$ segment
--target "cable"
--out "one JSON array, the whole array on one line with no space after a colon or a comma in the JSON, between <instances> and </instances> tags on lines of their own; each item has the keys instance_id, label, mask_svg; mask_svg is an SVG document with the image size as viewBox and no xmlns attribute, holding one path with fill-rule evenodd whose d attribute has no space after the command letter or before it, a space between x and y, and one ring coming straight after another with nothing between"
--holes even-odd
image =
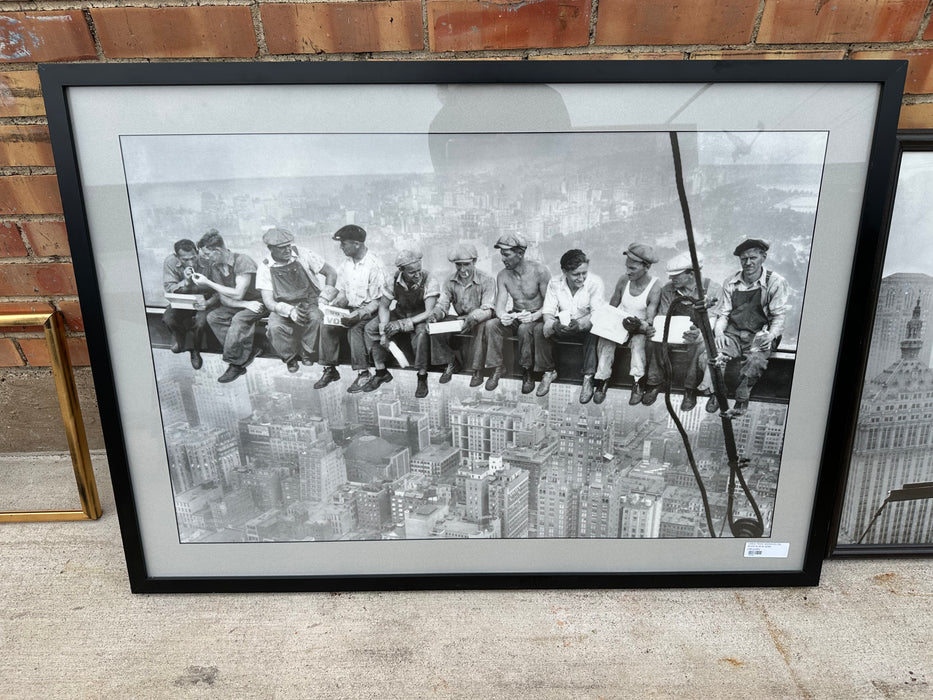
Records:
<instances>
[{"instance_id":1,"label":"cable","mask_svg":"<svg viewBox=\"0 0 933 700\"><path fill-rule=\"evenodd\" d=\"M672 374L672 364L670 358L668 340L671 319L676 306L684 304L684 300L676 299L670 305L666 314L662 339L662 355L665 367L665 402L668 412L680 435L686 451L688 460L700 492L710 537L717 537L713 523L706 488L696 463L689 437L674 410L670 397L670 378Z\"/></svg>"},{"instance_id":2,"label":"cable","mask_svg":"<svg viewBox=\"0 0 933 700\"><path fill-rule=\"evenodd\" d=\"M728 522L734 537L759 537L764 531L764 523L759 509L741 471L731 416L726 412L727 398L725 380L720 366L712 360L718 354L706 310L706 301L687 197L684 183L682 163L677 133L670 130L669 135L671 143L676 185L682 211L697 293L697 299L692 299L694 312L691 317L701 332L706 346L714 394L720 406L720 414L730 472L727 511ZM734 488L736 477L755 514L755 520L744 518L734 520L733 508L734 502ZM664 352L666 364L670 364L667 354L666 336L670 320L672 304L665 322ZM695 476L705 501L705 487L696 469ZM692 453L686 433L682 431L681 435L688 453ZM668 398L665 403L672 409ZM679 424L675 416L674 421Z\"/></svg>"}]
</instances>

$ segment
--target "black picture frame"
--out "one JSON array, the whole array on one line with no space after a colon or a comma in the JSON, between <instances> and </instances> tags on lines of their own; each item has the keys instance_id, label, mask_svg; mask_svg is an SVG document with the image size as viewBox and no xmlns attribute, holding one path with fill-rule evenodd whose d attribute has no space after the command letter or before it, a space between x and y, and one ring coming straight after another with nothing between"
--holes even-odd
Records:
<instances>
[{"instance_id":1,"label":"black picture frame","mask_svg":"<svg viewBox=\"0 0 933 700\"><path fill-rule=\"evenodd\" d=\"M388 589L817 585L841 466L832 456L846 432L859 362L839 350L862 330L864 311L871 306L870 291L858 281L877 266L875 257L884 217L883 201L893 161L895 130L907 63L894 61L800 61L620 62L610 61L191 63L41 65L39 69L126 555L130 586L134 592L279 591ZM135 250L126 174L113 178L92 162L104 151L119 153L119 136L147 134L146 128L120 130L125 109L135 109L130 93L139 90L148 109L169 133L212 133L209 127L174 126L174 121L220 92L230 105L243 105L220 120L257 109L256 133L269 131L261 120L294 109L302 90L357 91L368 101L347 102L363 111L391 111L425 86L462 85L498 98L479 103L512 126L491 131L549 131L534 99L523 103L524 113L498 114L499 94L530 86L559 86L573 93L579 112L602 114L599 106L586 100L608 90L631 90L620 103L639 109L611 124L590 125L581 131L725 132L749 102L763 104L788 92L787 114L816 120L805 129L791 119L781 129L825 132L826 154L850 144L862 155L826 156L817 204L812 207L818 241L824 233L820 217L849 221L824 253L811 248L805 319L829 318L830 334L808 330L810 346L796 354L796 370L817 381L794 379L795 418L807 413L802 401L817 402L802 436L791 435L791 443L809 445L788 467L780 466L781 479L803 479L795 496L789 480L782 497L782 528L798 528L777 543L741 536L734 545L717 538L651 539L650 547L666 549L663 557L626 555L626 565L606 564L607 548L650 546L633 540L529 539L518 548L507 541L446 543L433 549L408 549L410 542L306 542L302 551L277 543L222 544L176 569L174 558L189 545L154 531L180 532L148 514L155 501L171 502L172 491L164 465L164 432L154 396L155 378L140 289L136 289L140 262L124 250ZM821 121L822 104L850 104L860 116L858 137L852 137L852 111L829 126ZM294 569L295 551L311 552L336 551L331 567ZM640 98L654 89L662 100L656 115ZM148 352L127 351L122 344L139 335ZM698 552L709 564L681 563L681 557ZM488 119L483 111L466 109L460 119ZM838 250L846 265L829 265L828 250ZM779 561L757 558L776 543ZM248 568L256 551L274 561ZM135 411L156 411L154 423L138 416ZM706 557L705 549L718 547L729 553ZM458 568L462 551L471 564ZM696 108L704 125L690 120ZM457 134L484 130L461 127ZM261 93L279 101L256 100ZM789 547L794 564L784 562ZM632 241L619 240L619 252Z\"/></svg>"},{"instance_id":2,"label":"black picture frame","mask_svg":"<svg viewBox=\"0 0 933 700\"><path fill-rule=\"evenodd\" d=\"M857 395L851 406L850 431L840 455L844 472L839 487L830 540L830 556L843 557L933 555L933 531L929 524L933 510L933 468L927 453L933 456L933 447L924 447L919 434L925 421L917 404L906 401L922 401L923 376L933 376L929 366L928 327L929 276L919 271L925 258L922 251L923 234L909 220L922 214L928 192L923 183L933 185L933 130L902 130L897 132L897 154L888 189L884 229L877 241L878 251L871 274L871 305L860 317L859 336L870 340L860 343L861 355L855 356L858 367ZM891 393L897 386L904 394L895 407ZM912 436L911 426L921 424L917 436ZM904 383L907 371L912 371L911 381ZM927 168L925 156L932 158Z\"/></svg>"}]
</instances>

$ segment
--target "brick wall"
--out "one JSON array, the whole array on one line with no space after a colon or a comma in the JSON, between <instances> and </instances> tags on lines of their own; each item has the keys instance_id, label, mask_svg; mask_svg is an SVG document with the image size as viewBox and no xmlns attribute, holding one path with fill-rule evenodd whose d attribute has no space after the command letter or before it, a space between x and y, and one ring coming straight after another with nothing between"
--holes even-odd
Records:
<instances>
[{"instance_id":1,"label":"brick wall","mask_svg":"<svg viewBox=\"0 0 933 700\"><path fill-rule=\"evenodd\" d=\"M87 3L40 0L8 3L21 11L0 11L0 312L54 306L66 315L74 364L89 364L36 69L37 62L89 62L196 59L223 60L510 59L582 58L695 60L745 58L789 60L807 58L858 60L877 58L907 59L909 64L900 128L933 128L933 0L694 0L684 4L651 0L384 0L341 2L252 2L244 0L150 2L122 0ZM23 387L48 362L38 331L0 333L0 376L13 376ZM0 412L18 400L0 387ZM85 412L93 411L89 378L84 379Z\"/></svg>"}]
</instances>

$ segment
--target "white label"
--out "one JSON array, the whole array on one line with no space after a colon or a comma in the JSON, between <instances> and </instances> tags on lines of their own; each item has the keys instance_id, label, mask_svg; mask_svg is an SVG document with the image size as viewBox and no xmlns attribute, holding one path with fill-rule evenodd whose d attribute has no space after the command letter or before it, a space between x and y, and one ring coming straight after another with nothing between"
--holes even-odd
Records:
<instances>
[{"instance_id":1,"label":"white label","mask_svg":"<svg viewBox=\"0 0 933 700\"><path fill-rule=\"evenodd\" d=\"M746 542L744 556L748 558L762 557L767 558L787 558L789 553L789 543L759 542Z\"/></svg>"}]
</instances>

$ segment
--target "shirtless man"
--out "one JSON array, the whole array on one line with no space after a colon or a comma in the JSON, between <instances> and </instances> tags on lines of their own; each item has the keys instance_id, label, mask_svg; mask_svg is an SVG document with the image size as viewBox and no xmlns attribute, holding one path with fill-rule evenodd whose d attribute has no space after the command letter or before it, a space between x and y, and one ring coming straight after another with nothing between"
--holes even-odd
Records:
<instances>
[{"instance_id":1,"label":"shirtless man","mask_svg":"<svg viewBox=\"0 0 933 700\"><path fill-rule=\"evenodd\" d=\"M620 309L627 319L631 318L639 320L638 328L631 331L627 343L630 350L630 371L633 381L629 404L634 405L641 403L644 390L642 383L646 368L646 338L653 334L653 322L658 310L661 285L657 284L657 278L649 273L650 266L658 261L652 246L634 242L623 254L626 258L626 272L617 282L609 304ZM600 337L597 342L597 367L595 375L594 403L602 403L606 396L606 385L611 375L617 343Z\"/></svg>"},{"instance_id":2,"label":"shirtless man","mask_svg":"<svg viewBox=\"0 0 933 700\"><path fill-rule=\"evenodd\" d=\"M497 275L496 316L488 325L487 364L495 368L485 385L486 391L495 389L505 369L502 357L503 340L506 333L517 335L520 360L523 375L522 394L528 394L534 390L533 371L543 372L554 367L552 344L544 335L544 327L542 307L550 278L550 274L546 266L539 262L524 259L527 243L523 237L513 234L503 234L493 247L499 249L504 267ZM512 303L512 309L508 310L509 299Z\"/></svg>"}]
</instances>

